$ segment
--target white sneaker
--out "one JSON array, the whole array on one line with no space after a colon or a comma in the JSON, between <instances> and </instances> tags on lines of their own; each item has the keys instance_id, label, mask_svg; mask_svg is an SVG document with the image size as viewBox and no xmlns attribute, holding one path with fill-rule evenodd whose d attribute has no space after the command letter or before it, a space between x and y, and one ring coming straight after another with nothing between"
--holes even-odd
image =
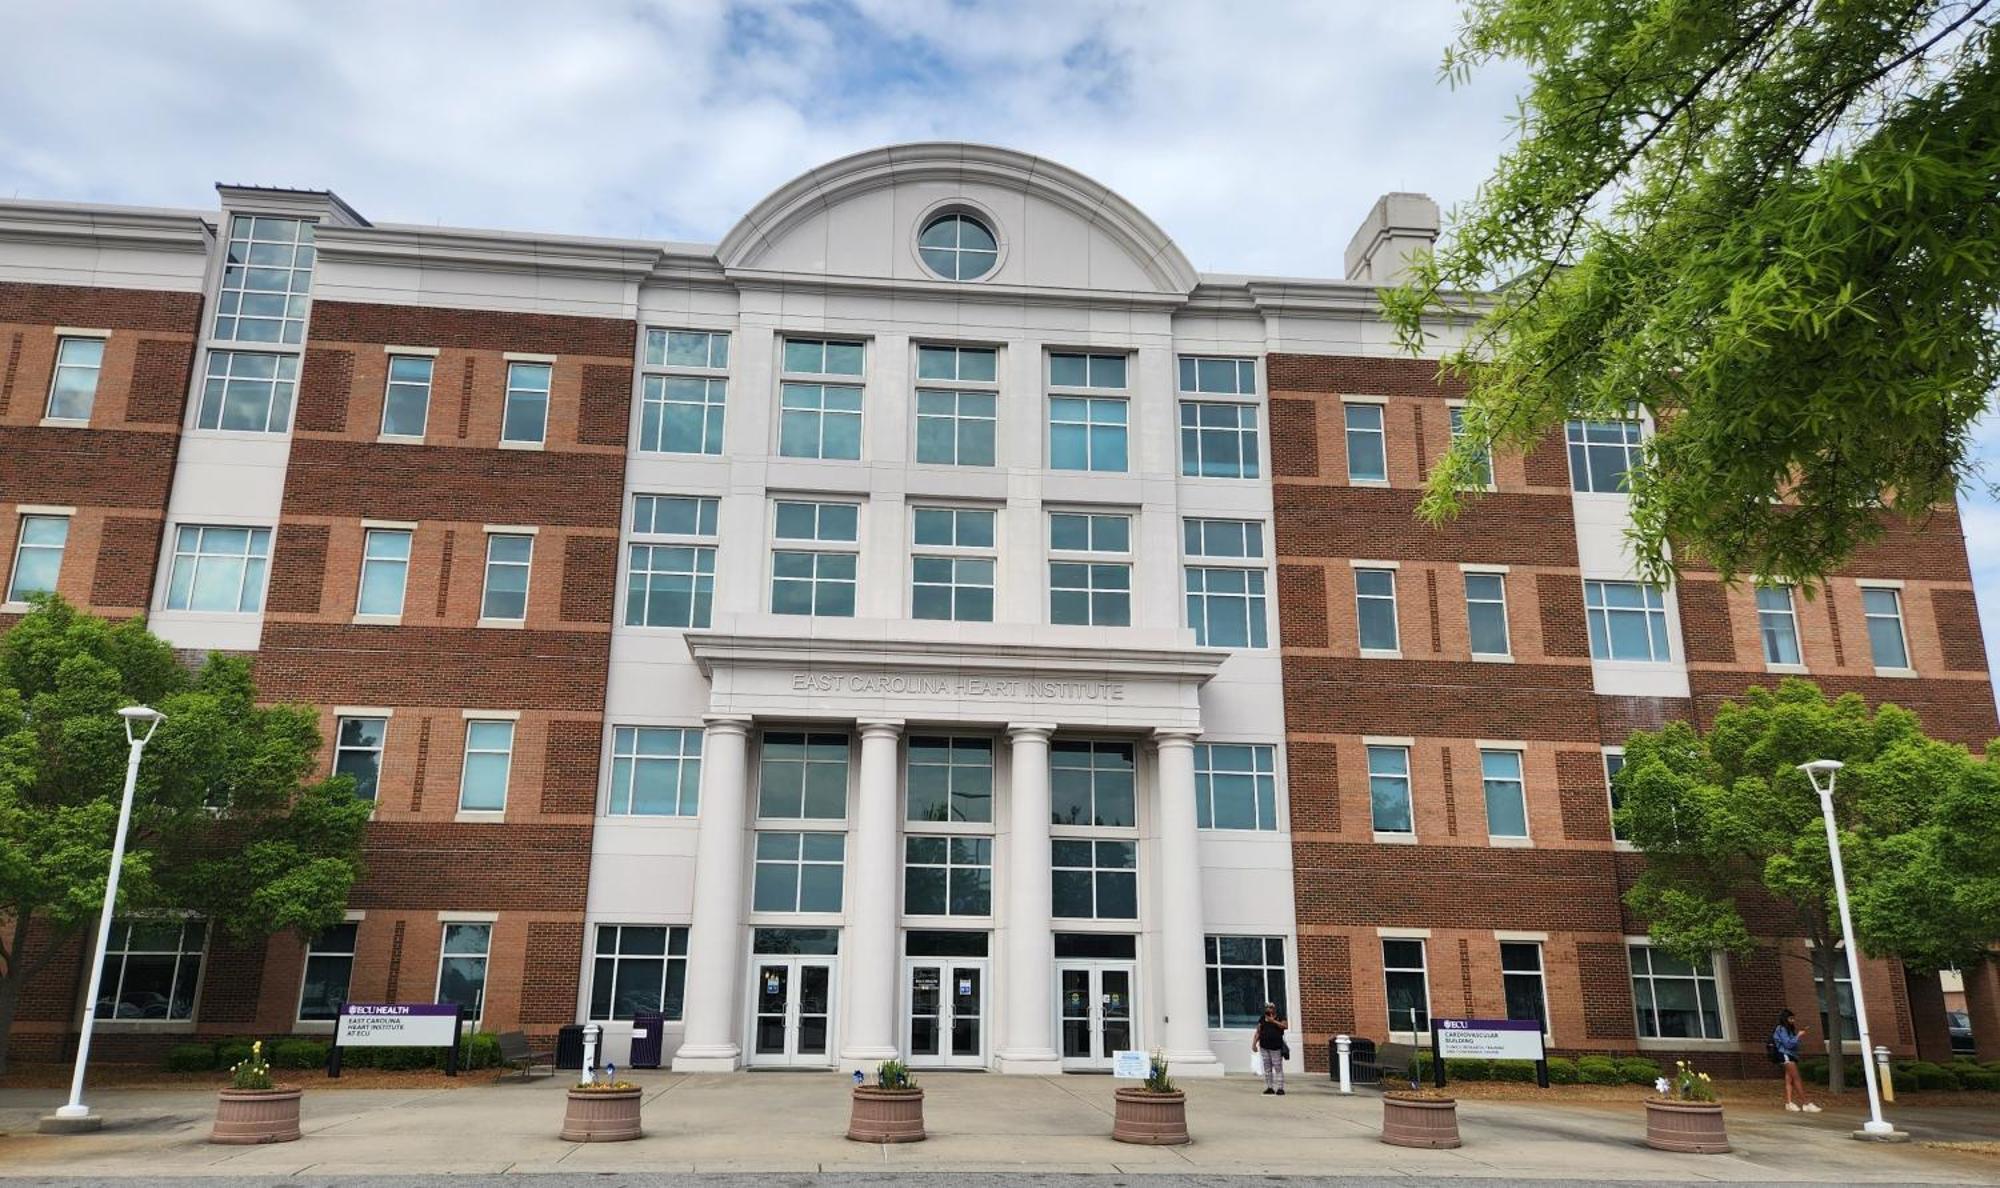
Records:
<instances>
[{"instance_id":1,"label":"white sneaker","mask_svg":"<svg viewBox=\"0 0 2000 1188\"><path fill-rule=\"evenodd\" d=\"M1801 1107L1796 1103L1787 1101L1784 1106L1785 1110L1789 1112L1801 1112Z\"/></svg>"},{"instance_id":2,"label":"white sneaker","mask_svg":"<svg viewBox=\"0 0 2000 1188\"><path fill-rule=\"evenodd\" d=\"M1803 1112L1817 1113L1821 1111L1821 1107L1814 1103L1807 1103L1802 1108Z\"/></svg>"}]
</instances>

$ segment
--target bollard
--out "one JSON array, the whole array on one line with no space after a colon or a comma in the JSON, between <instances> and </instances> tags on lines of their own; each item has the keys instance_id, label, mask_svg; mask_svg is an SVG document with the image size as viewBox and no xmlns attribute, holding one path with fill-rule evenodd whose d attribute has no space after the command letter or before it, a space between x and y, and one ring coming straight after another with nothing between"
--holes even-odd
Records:
<instances>
[{"instance_id":1,"label":"bollard","mask_svg":"<svg viewBox=\"0 0 2000 1188\"><path fill-rule=\"evenodd\" d=\"M1353 1093L1351 1078L1351 1062L1350 1058L1351 1040L1349 1035L1341 1034L1336 1036L1339 1089L1340 1094L1350 1095Z\"/></svg>"},{"instance_id":2,"label":"bollard","mask_svg":"<svg viewBox=\"0 0 2000 1188\"><path fill-rule=\"evenodd\" d=\"M1883 1101L1895 1101L1890 1052L1886 1046L1877 1046L1874 1050L1874 1056L1877 1067Z\"/></svg>"},{"instance_id":3,"label":"bollard","mask_svg":"<svg viewBox=\"0 0 2000 1188\"><path fill-rule=\"evenodd\" d=\"M580 1080L584 1083L595 1082L596 1059L601 1030L599 1024L591 1023L584 1027L583 1066Z\"/></svg>"}]
</instances>

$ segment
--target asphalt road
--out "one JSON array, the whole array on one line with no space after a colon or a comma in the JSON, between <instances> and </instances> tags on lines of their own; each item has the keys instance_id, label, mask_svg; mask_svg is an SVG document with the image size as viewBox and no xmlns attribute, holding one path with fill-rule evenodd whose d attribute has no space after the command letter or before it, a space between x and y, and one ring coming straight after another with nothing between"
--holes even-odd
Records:
<instances>
[{"instance_id":1,"label":"asphalt road","mask_svg":"<svg viewBox=\"0 0 2000 1188\"><path fill-rule=\"evenodd\" d=\"M1578 1181L1448 1177L1306 1177L1189 1175L1162 1173L1119 1175L950 1172L841 1173L576 1174L554 1173L507 1175L320 1176L90 1177L10 1177L0 1168L0 1181L9 1188L33 1186L40 1188L187 1188L193 1183L222 1188L466 1188L470 1185L533 1183L534 1188L852 1188L893 1182L896 1188L1237 1188L1274 1183L1290 1188L1498 1188L1577 1188ZM1678 1188L1689 1181L1620 1181L1620 1188ZM1800 1181L1770 1181L1795 1188Z\"/></svg>"}]
</instances>

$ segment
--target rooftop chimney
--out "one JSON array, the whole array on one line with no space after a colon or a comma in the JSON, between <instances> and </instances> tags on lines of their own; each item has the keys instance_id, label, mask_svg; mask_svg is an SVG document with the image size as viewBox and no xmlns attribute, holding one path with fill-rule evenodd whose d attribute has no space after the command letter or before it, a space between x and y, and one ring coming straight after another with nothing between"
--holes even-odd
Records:
<instances>
[{"instance_id":1,"label":"rooftop chimney","mask_svg":"<svg viewBox=\"0 0 2000 1188\"><path fill-rule=\"evenodd\" d=\"M1346 280L1393 286L1407 279L1412 260L1430 251L1439 235L1440 215L1438 206L1427 194L1394 192L1381 196L1357 230L1345 251Z\"/></svg>"}]
</instances>

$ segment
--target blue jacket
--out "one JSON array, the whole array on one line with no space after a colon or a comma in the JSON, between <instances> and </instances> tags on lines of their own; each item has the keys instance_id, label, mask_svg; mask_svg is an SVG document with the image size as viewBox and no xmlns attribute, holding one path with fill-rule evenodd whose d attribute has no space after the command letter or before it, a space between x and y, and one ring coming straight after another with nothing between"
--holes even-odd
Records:
<instances>
[{"instance_id":1,"label":"blue jacket","mask_svg":"<svg viewBox=\"0 0 2000 1188\"><path fill-rule=\"evenodd\" d=\"M1772 1037L1772 1041L1782 1055L1794 1059L1798 1058L1799 1040L1797 1033L1781 1025L1775 1028Z\"/></svg>"}]
</instances>

